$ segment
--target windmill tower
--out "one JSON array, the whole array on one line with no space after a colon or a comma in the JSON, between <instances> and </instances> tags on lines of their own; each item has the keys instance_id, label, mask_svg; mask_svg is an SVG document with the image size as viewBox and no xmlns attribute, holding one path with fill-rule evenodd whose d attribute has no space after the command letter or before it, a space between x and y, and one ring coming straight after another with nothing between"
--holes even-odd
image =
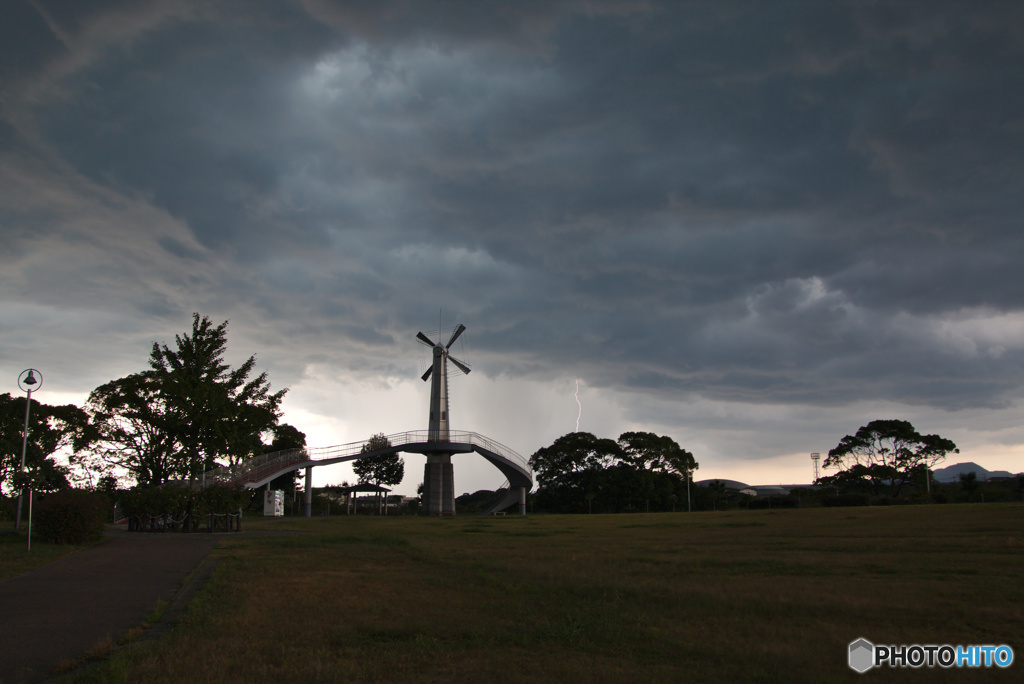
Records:
<instances>
[{"instance_id":1,"label":"windmill tower","mask_svg":"<svg viewBox=\"0 0 1024 684\"><path fill-rule=\"evenodd\" d=\"M449 360L462 372L468 374L471 370L467 365L450 355L449 348L466 329L465 325L459 324L446 345L432 342L423 332L418 332L416 338L422 343L432 348L433 354L432 364L422 376L423 381L431 380L430 405L428 427L428 443L446 443L450 442L449 423L448 376L447 364ZM439 451L427 453L427 462L425 466L422 502L424 512L429 515L454 515L454 478L450 452Z\"/></svg>"}]
</instances>

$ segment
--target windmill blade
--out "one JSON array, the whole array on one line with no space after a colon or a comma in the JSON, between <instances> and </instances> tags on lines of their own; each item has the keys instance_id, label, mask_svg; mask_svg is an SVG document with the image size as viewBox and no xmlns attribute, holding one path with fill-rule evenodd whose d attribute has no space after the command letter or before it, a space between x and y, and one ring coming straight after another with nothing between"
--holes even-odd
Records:
<instances>
[{"instance_id":1,"label":"windmill blade","mask_svg":"<svg viewBox=\"0 0 1024 684\"><path fill-rule=\"evenodd\" d=\"M418 331L416 338L421 342L428 346L433 347L436 345L423 333Z\"/></svg>"},{"instance_id":2,"label":"windmill blade","mask_svg":"<svg viewBox=\"0 0 1024 684\"><path fill-rule=\"evenodd\" d=\"M422 381L427 381L431 375L433 368L431 365L421 377Z\"/></svg>"},{"instance_id":3,"label":"windmill blade","mask_svg":"<svg viewBox=\"0 0 1024 684\"><path fill-rule=\"evenodd\" d=\"M446 349L449 349L456 340L466 329L464 325L460 323L446 346Z\"/></svg>"},{"instance_id":4,"label":"windmill blade","mask_svg":"<svg viewBox=\"0 0 1024 684\"><path fill-rule=\"evenodd\" d=\"M452 362L465 374L469 374L471 370L468 366L458 360L454 357L448 354L448 359Z\"/></svg>"}]
</instances>

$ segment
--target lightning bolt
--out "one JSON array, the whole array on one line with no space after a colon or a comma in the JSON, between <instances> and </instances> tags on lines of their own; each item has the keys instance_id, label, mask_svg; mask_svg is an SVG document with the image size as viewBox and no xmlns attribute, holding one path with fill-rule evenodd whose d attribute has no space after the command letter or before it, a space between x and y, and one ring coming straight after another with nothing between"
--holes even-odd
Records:
<instances>
[{"instance_id":1,"label":"lightning bolt","mask_svg":"<svg viewBox=\"0 0 1024 684\"><path fill-rule=\"evenodd\" d=\"M576 379L576 387L575 398L579 408L578 415L576 423L576 432L580 431L579 430L579 424L582 412L582 404L580 403L578 395L579 391L579 381L580 380Z\"/></svg>"}]
</instances>

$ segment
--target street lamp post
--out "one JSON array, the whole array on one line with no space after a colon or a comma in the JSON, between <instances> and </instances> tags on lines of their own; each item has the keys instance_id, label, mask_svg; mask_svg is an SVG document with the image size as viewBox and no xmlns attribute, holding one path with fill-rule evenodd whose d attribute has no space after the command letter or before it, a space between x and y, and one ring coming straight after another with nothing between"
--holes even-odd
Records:
<instances>
[{"instance_id":1,"label":"street lamp post","mask_svg":"<svg viewBox=\"0 0 1024 684\"><path fill-rule=\"evenodd\" d=\"M24 371L18 377L18 387L27 393L24 429L23 434L23 441L19 473L25 473L25 462L27 446L27 439L32 392L38 390L42 385L43 377L40 371L31 368ZM23 491L19 488L16 511L15 529L20 531Z\"/></svg>"}]
</instances>

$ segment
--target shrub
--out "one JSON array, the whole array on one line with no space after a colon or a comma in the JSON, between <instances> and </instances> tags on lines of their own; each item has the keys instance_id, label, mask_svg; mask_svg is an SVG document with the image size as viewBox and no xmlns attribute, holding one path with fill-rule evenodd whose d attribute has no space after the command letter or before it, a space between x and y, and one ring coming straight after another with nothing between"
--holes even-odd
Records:
<instances>
[{"instance_id":1,"label":"shrub","mask_svg":"<svg viewBox=\"0 0 1024 684\"><path fill-rule=\"evenodd\" d=\"M13 496L9 497L0 494L0 521L4 522L14 519L16 497Z\"/></svg>"},{"instance_id":2,"label":"shrub","mask_svg":"<svg viewBox=\"0 0 1024 684\"><path fill-rule=\"evenodd\" d=\"M800 498L791 494L783 496L776 495L772 496L763 496L751 497L745 503L746 509L769 509L792 508L800 507Z\"/></svg>"},{"instance_id":3,"label":"shrub","mask_svg":"<svg viewBox=\"0 0 1024 684\"><path fill-rule=\"evenodd\" d=\"M994 487L990 487L982 490L981 495L983 501L988 503L1005 502L1013 501L1017 498L1012 491L1005 489Z\"/></svg>"},{"instance_id":4,"label":"shrub","mask_svg":"<svg viewBox=\"0 0 1024 684\"><path fill-rule=\"evenodd\" d=\"M172 482L156 487L136 487L126 492L121 493L120 498L125 513L129 515L157 515L168 514L174 516L183 514L190 509L196 514L234 512L246 503L251 496L250 491L218 484L194 492L181 483Z\"/></svg>"},{"instance_id":5,"label":"shrub","mask_svg":"<svg viewBox=\"0 0 1024 684\"><path fill-rule=\"evenodd\" d=\"M192 496L190 490L185 486L178 483L168 483L158 487L136 487L122 494L121 499L122 506L125 514L131 516L171 514L173 516L179 516L187 510Z\"/></svg>"},{"instance_id":6,"label":"shrub","mask_svg":"<svg viewBox=\"0 0 1024 684\"><path fill-rule=\"evenodd\" d=\"M842 494L838 495L826 496L822 497L822 505L826 507L865 506L869 504L869 496L862 494Z\"/></svg>"},{"instance_id":7,"label":"shrub","mask_svg":"<svg viewBox=\"0 0 1024 684\"><path fill-rule=\"evenodd\" d=\"M234 513L244 506L252 497L252 493L237 486L233 487L217 484L208 487L198 492L195 502L195 512L200 515Z\"/></svg>"},{"instance_id":8,"label":"shrub","mask_svg":"<svg viewBox=\"0 0 1024 684\"><path fill-rule=\"evenodd\" d=\"M50 494L41 499L34 514L33 525L38 536L42 540L58 544L81 544L97 540L102 537L105 520L106 503L103 497L93 492L67 489Z\"/></svg>"}]
</instances>

